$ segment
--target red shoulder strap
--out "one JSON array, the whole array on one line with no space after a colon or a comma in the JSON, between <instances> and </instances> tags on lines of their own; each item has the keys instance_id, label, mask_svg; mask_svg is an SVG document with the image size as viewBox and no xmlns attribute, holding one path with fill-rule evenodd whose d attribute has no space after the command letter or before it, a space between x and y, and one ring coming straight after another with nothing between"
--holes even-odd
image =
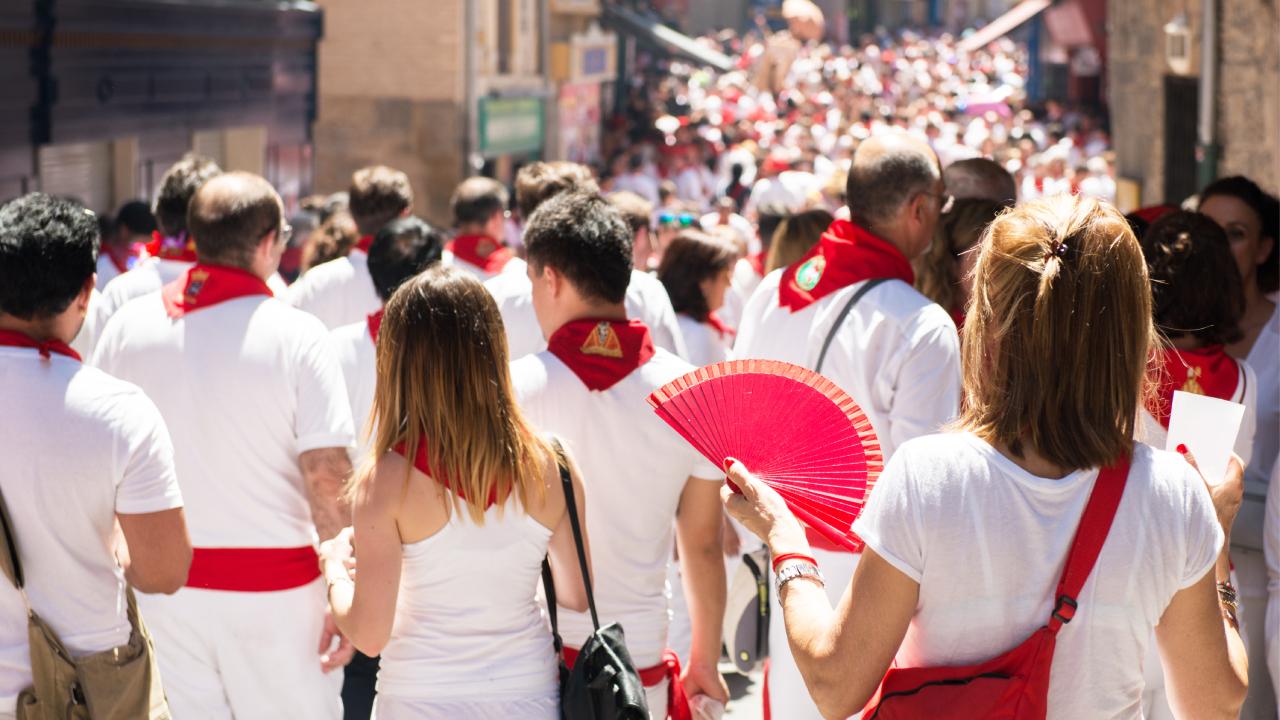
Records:
<instances>
[{"instance_id":1,"label":"red shoulder strap","mask_svg":"<svg viewBox=\"0 0 1280 720\"><path fill-rule=\"evenodd\" d=\"M1076 599L1093 569L1110 530L1127 481L1130 467L1129 459L1122 459L1115 464L1101 470L1084 509L1076 535L1068 552L1063 574L1057 587L1055 606L1048 623L1049 629L1055 633L1066 623L1072 619L1078 606Z\"/></svg>"}]
</instances>

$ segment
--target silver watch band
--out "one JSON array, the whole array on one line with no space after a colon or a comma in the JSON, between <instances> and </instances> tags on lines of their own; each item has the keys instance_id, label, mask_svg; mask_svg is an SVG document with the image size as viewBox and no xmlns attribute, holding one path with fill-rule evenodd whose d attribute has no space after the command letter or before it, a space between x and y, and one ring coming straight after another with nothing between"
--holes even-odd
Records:
<instances>
[{"instance_id":1,"label":"silver watch band","mask_svg":"<svg viewBox=\"0 0 1280 720\"><path fill-rule=\"evenodd\" d=\"M808 578L825 587L825 580L819 568L809 562L787 562L776 574L775 581L775 590L780 597L783 586L789 582L798 578Z\"/></svg>"}]
</instances>

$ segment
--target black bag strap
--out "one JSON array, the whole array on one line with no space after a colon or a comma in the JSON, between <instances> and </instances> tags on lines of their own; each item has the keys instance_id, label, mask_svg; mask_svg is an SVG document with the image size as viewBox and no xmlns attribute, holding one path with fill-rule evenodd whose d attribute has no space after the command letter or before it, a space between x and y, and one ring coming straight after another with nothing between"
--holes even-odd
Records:
<instances>
[{"instance_id":1,"label":"black bag strap","mask_svg":"<svg viewBox=\"0 0 1280 720\"><path fill-rule=\"evenodd\" d=\"M822 345L814 371L820 374L827 354L836 334L843 324L852 308L871 290L888 280L888 278L874 278L866 281L850 298L837 316Z\"/></svg>"},{"instance_id":2,"label":"black bag strap","mask_svg":"<svg viewBox=\"0 0 1280 720\"><path fill-rule=\"evenodd\" d=\"M566 505L566 511L569 517L594 629L599 632L600 625L594 599L593 589L584 546L582 532L579 522L575 496L572 479L563 449L558 440L552 441L555 452ZM558 628L557 608L554 582L548 560L544 557L542 568L542 576L551 627L557 654L563 649L563 643Z\"/></svg>"},{"instance_id":3,"label":"black bag strap","mask_svg":"<svg viewBox=\"0 0 1280 720\"><path fill-rule=\"evenodd\" d=\"M3 532L4 556L0 561L4 574L19 591L23 590L25 581L17 547L16 536L13 532L6 504L2 493L0 493L0 528Z\"/></svg>"}]
</instances>

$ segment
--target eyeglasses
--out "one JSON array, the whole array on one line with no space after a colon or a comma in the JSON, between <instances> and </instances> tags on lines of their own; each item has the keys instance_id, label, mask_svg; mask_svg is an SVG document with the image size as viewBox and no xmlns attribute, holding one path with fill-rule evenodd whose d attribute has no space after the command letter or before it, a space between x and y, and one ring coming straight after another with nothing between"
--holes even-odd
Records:
<instances>
[{"instance_id":1,"label":"eyeglasses","mask_svg":"<svg viewBox=\"0 0 1280 720\"><path fill-rule=\"evenodd\" d=\"M291 241L293 234L293 227L287 222L282 221L278 227L268 229L259 237L263 237L274 230L277 234L276 239L277 244L286 245Z\"/></svg>"},{"instance_id":2,"label":"eyeglasses","mask_svg":"<svg viewBox=\"0 0 1280 720\"><path fill-rule=\"evenodd\" d=\"M663 212L658 215L659 226L674 225L678 225L685 228L690 227L694 224L696 217L691 213L686 212L677 214L669 212Z\"/></svg>"}]
</instances>

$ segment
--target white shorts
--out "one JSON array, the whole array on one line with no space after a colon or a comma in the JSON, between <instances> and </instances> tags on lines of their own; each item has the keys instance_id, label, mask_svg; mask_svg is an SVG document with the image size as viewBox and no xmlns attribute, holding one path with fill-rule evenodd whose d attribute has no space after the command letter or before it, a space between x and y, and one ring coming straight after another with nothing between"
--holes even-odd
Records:
<instances>
[{"instance_id":1,"label":"white shorts","mask_svg":"<svg viewBox=\"0 0 1280 720\"><path fill-rule=\"evenodd\" d=\"M302 587L276 592L234 592L184 588L171 596L137 594L140 611L154 641L161 677L173 716L185 720L278 720L282 718L307 718L311 720L339 720L343 714L340 695L342 672L322 673L318 649L325 611L324 582L319 579Z\"/></svg>"},{"instance_id":2,"label":"white shorts","mask_svg":"<svg viewBox=\"0 0 1280 720\"><path fill-rule=\"evenodd\" d=\"M770 659L768 679L770 717L779 720L824 720L809 693L792 655L786 634L784 619L776 593L770 592L771 615L769 627L769 645ZM833 607L837 606L851 581L860 556L849 553L839 553L814 549L813 554L824 576L826 593ZM771 573L770 581L771 587L774 581Z\"/></svg>"},{"instance_id":3,"label":"white shorts","mask_svg":"<svg viewBox=\"0 0 1280 720\"><path fill-rule=\"evenodd\" d=\"M514 718L533 720L559 720L559 698L549 698L487 702L481 701L433 701L393 698L380 693L375 700L372 720L508 720Z\"/></svg>"}]
</instances>

